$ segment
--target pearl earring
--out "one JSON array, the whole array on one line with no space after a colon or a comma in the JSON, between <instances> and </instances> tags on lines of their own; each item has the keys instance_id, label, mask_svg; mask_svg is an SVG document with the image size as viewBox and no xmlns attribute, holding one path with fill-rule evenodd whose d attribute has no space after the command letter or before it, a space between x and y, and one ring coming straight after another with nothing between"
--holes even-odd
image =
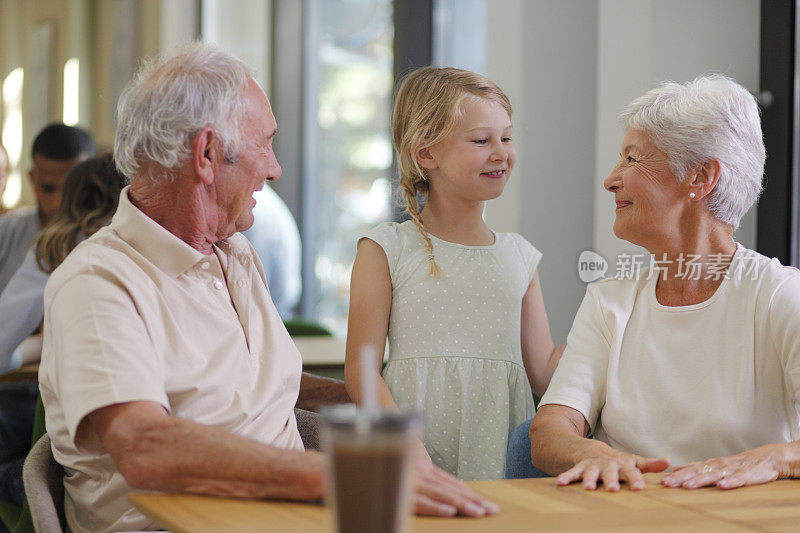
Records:
<instances>
[{"instance_id":1,"label":"pearl earring","mask_svg":"<svg viewBox=\"0 0 800 533\"><path fill-rule=\"evenodd\" d=\"M696 196L697 195L693 192L689 193L689 199L694 199Z\"/></svg>"}]
</instances>

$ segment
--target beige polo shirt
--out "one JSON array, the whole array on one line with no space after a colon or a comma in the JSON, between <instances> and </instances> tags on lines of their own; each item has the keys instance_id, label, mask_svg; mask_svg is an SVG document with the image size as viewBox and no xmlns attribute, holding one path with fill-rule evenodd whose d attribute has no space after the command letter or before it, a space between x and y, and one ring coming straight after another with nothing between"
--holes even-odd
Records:
<instances>
[{"instance_id":1,"label":"beige polo shirt","mask_svg":"<svg viewBox=\"0 0 800 533\"><path fill-rule=\"evenodd\" d=\"M131 490L89 426L80 422L93 410L116 403L144 400L160 403L171 415L218 427L278 448L303 449L293 410L298 395L302 361L271 300L260 261L246 239L240 233L217 243L211 255L202 255L131 205L126 187L111 224L80 244L51 276L45 291L44 345L40 373L40 385L55 459L65 467L66 514L70 528L75 532L156 529L154 524L130 505L125 497Z\"/></svg>"}]
</instances>

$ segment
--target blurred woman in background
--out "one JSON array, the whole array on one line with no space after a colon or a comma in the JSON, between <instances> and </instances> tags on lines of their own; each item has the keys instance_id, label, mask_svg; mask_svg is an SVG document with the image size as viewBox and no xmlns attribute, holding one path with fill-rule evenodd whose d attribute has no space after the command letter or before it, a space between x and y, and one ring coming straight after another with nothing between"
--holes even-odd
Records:
<instances>
[{"instance_id":1,"label":"blurred woman in background","mask_svg":"<svg viewBox=\"0 0 800 533\"><path fill-rule=\"evenodd\" d=\"M42 340L40 330L44 312L43 297L45 286L50 274L78 244L109 222L116 209L120 193L127 181L117 170L111 154L106 154L89 159L73 167L65 178L60 206L52 222L43 229L21 265L0 296L0 374L12 372L24 364L38 362L41 355ZM29 449L39 383L2 383L0 387L0 498L21 505L24 498L21 475L22 464Z\"/></svg>"}]
</instances>

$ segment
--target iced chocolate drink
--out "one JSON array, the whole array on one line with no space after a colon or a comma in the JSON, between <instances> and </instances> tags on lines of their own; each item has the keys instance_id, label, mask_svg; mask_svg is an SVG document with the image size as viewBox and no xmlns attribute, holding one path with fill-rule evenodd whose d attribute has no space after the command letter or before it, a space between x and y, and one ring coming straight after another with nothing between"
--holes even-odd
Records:
<instances>
[{"instance_id":1,"label":"iced chocolate drink","mask_svg":"<svg viewBox=\"0 0 800 533\"><path fill-rule=\"evenodd\" d=\"M419 433L419 416L396 413L382 413L368 421L363 418L360 426L356 420L358 414L354 408L336 408L323 414L324 427L323 442L330 464L329 502L333 504L337 530L342 533L402 532L407 530L410 511L409 505L413 470L413 444Z\"/></svg>"}]
</instances>

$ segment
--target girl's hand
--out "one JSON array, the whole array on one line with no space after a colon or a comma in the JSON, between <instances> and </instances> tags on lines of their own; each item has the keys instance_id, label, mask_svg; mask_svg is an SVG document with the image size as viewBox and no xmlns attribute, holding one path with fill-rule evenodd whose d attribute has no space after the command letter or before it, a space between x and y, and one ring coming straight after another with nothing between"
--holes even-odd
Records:
<instances>
[{"instance_id":1,"label":"girl's hand","mask_svg":"<svg viewBox=\"0 0 800 533\"><path fill-rule=\"evenodd\" d=\"M674 472L662 478L661 483L667 487L691 489L713 485L721 489L731 489L749 485L756 485L770 482L780 478L800 478L800 464L797 459L799 442L766 445L735 455L710 459L706 461L691 463L677 467Z\"/></svg>"},{"instance_id":2,"label":"girl's hand","mask_svg":"<svg viewBox=\"0 0 800 533\"><path fill-rule=\"evenodd\" d=\"M478 517L497 514L500 507L471 490L461 481L433 465L427 453L424 454L427 460L423 459L418 460L415 466L416 481L414 489L413 500L415 513L419 515L438 516L453 516L457 514L473 517Z\"/></svg>"},{"instance_id":3,"label":"girl's hand","mask_svg":"<svg viewBox=\"0 0 800 533\"><path fill-rule=\"evenodd\" d=\"M421 463L424 465L433 466L433 463L422 441L421 440L417 440L414 446L415 446L414 455L415 453L415 461L417 464Z\"/></svg>"}]
</instances>

